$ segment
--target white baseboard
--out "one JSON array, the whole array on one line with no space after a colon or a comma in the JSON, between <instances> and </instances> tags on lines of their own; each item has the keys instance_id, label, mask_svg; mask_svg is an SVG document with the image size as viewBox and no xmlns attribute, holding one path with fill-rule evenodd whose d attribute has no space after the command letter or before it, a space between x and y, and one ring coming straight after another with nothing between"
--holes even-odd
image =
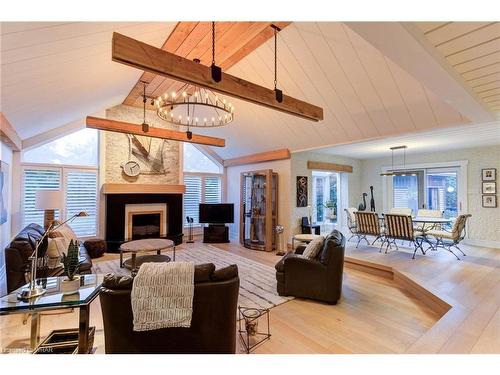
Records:
<instances>
[{"instance_id":1,"label":"white baseboard","mask_svg":"<svg viewBox=\"0 0 500 375\"><path fill-rule=\"evenodd\" d=\"M485 247L496 248L500 249L500 242L498 241L483 240L471 239L468 239L464 240L464 243L468 245L478 246Z\"/></svg>"}]
</instances>

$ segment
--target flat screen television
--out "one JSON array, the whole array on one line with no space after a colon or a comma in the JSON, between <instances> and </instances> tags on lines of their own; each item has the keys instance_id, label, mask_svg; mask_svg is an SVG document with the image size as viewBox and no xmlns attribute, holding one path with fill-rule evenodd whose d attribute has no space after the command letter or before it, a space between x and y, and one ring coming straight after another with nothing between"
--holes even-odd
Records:
<instances>
[{"instance_id":1,"label":"flat screen television","mask_svg":"<svg viewBox=\"0 0 500 375\"><path fill-rule=\"evenodd\" d=\"M234 204L230 203L223 203L219 204L199 204L199 223L219 224L234 223Z\"/></svg>"}]
</instances>

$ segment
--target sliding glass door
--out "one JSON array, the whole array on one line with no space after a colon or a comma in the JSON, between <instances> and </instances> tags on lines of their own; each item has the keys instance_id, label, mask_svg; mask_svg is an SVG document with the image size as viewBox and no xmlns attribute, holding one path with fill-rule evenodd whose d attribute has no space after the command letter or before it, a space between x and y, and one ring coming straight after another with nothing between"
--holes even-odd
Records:
<instances>
[{"instance_id":1,"label":"sliding glass door","mask_svg":"<svg viewBox=\"0 0 500 375\"><path fill-rule=\"evenodd\" d=\"M426 171L426 208L434 210L438 210L443 212L446 218L457 218L459 210L458 199L458 172L456 168L450 169L430 169Z\"/></svg>"},{"instance_id":2,"label":"sliding glass door","mask_svg":"<svg viewBox=\"0 0 500 375\"><path fill-rule=\"evenodd\" d=\"M392 177L388 186L390 187L392 201L389 202L389 208L411 208L413 215L417 215L418 209L429 209L442 211L445 218L453 218L457 217L460 210L459 195L458 193L460 169L457 167L449 167L445 168L437 168L429 169L409 170Z\"/></svg>"},{"instance_id":3,"label":"sliding glass door","mask_svg":"<svg viewBox=\"0 0 500 375\"><path fill-rule=\"evenodd\" d=\"M330 231L337 222L338 216L338 202L339 190L338 188L340 184L339 179L339 174L335 172L313 171L312 174L312 200L313 204L312 211L312 219L315 224L320 224L322 233L326 233Z\"/></svg>"}]
</instances>

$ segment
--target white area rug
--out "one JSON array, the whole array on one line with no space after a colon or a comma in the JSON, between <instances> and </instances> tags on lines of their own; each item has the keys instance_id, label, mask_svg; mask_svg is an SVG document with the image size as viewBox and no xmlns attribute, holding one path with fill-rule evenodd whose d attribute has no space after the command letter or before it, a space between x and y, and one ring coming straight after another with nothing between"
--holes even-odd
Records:
<instances>
[{"instance_id":1,"label":"white area rug","mask_svg":"<svg viewBox=\"0 0 500 375\"><path fill-rule=\"evenodd\" d=\"M282 297L277 294L275 272L274 268L232 253L227 251L221 250L213 246L201 244L194 247L186 248L176 253L176 260L181 261L192 262L195 264L212 263L219 269L235 263L238 267L240 282L240 287L238 304L245 307L271 308L293 299L293 297ZM126 275L131 274L128 269L119 267L119 259L94 263L92 272L101 274L112 273ZM172 252L167 253L172 258Z\"/></svg>"}]
</instances>

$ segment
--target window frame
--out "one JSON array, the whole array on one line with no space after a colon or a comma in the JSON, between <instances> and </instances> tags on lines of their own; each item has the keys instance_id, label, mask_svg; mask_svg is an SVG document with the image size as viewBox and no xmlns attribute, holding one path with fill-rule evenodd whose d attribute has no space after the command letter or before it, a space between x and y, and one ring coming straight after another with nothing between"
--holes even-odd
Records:
<instances>
[{"instance_id":1,"label":"window frame","mask_svg":"<svg viewBox=\"0 0 500 375\"><path fill-rule=\"evenodd\" d=\"M41 163L21 162L21 186L20 193L21 191L20 202L20 218L21 226L24 226L24 215L25 217L24 206L25 191L24 176L25 170L50 170L59 171L60 177L60 188L63 194L63 206L60 213L60 220L63 221L67 219L66 214L66 182L65 180L68 172L88 171L95 172L97 177L96 200L96 234L92 236L83 236L78 238L82 240L98 237L100 232L100 222L99 218L100 206L100 192L99 194L100 179L99 166L84 166L59 164Z\"/></svg>"},{"instance_id":2,"label":"window frame","mask_svg":"<svg viewBox=\"0 0 500 375\"><path fill-rule=\"evenodd\" d=\"M201 199L200 203L205 203L205 179L208 177L219 177L220 179L221 192L221 197L220 201L222 202L224 197L224 173L213 173L191 172L183 172L183 181L185 176L201 177L201 189L200 193L201 195ZM201 223L193 223L193 227L196 228L202 227L205 225ZM185 210L184 199L183 201L183 218L187 217L185 214ZM183 228L188 228L189 225L183 219Z\"/></svg>"}]
</instances>

